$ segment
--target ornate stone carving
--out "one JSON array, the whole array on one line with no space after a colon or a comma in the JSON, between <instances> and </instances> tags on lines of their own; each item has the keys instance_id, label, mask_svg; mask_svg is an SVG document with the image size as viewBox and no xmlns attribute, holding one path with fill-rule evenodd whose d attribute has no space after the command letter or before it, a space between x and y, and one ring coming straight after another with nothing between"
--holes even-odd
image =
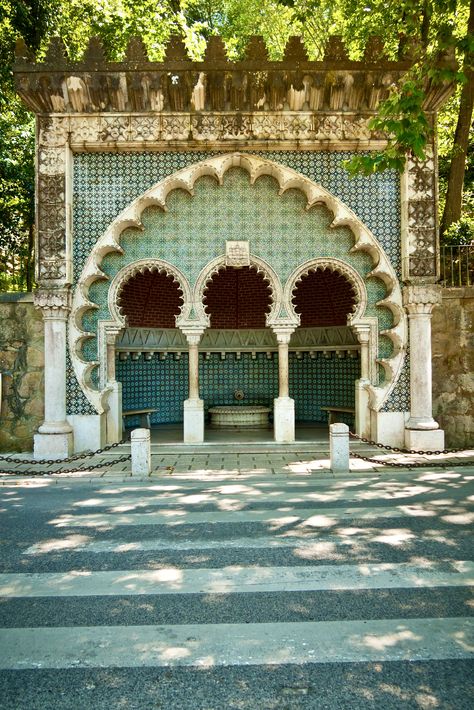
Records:
<instances>
[{"instance_id":1,"label":"ornate stone carving","mask_svg":"<svg viewBox=\"0 0 474 710\"><path fill-rule=\"evenodd\" d=\"M51 175L64 174L65 170L65 151L63 147L59 148L55 147L49 147L47 148L40 148L38 157L39 159L39 172L44 175Z\"/></svg>"},{"instance_id":2,"label":"ornate stone carving","mask_svg":"<svg viewBox=\"0 0 474 710\"><path fill-rule=\"evenodd\" d=\"M71 307L71 291L68 289L46 290L41 289L34 292L34 304L35 308L42 310L44 318L54 318L63 319L67 318Z\"/></svg>"},{"instance_id":3,"label":"ornate stone carving","mask_svg":"<svg viewBox=\"0 0 474 710\"><path fill-rule=\"evenodd\" d=\"M129 122L128 117L104 117L101 119L99 139L102 141L126 141L129 137Z\"/></svg>"},{"instance_id":4,"label":"ornate stone carving","mask_svg":"<svg viewBox=\"0 0 474 710\"><path fill-rule=\"evenodd\" d=\"M315 138L321 140L342 140L344 135L343 129L342 116L338 115L328 115L321 118L315 118Z\"/></svg>"},{"instance_id":5,"label":"ornate stone carving","mask_svg":"<svg viewBox=\"0 0 474 710\"><path fill-rule=\"evenodd\" d=\"M40 282L51 280L60 281L66 279L66 218L65 195L65 174L46 174L40 171L38 177L38 226L37 249L37 277Z\"/></svg>"},{"instance_id":6,"label":"ornate stone carving","mask_svg":"<svg viewBox=\"0 0 474 710\"><path fill-rule=\"evenodd\" d=\"M145 141L157 141L160 137L161 126L159 117L133 116L131 117L130 136L131 141L138 141L136 142Z\"/></svg>"},{"instance_id":7,"label":"ornate stone carving","mask_svg":"<svg viewBox=\"0 0 474 710\"><path fill-rule=\"evenodd\" d=\"M387 376L382 387L371 387L371 400L373 408L379 410L395 385L403 363L407 339L406 316L403 306L399 283L390 261L377 240L354 213L333 195L309 179L286 167L252 154L237 153L219 155L183 169L163 180L134 201L119 215L95 245L86 263L75 291L69 331L71 356L79 383L92 403L99 411L101 395L89 387L88 377L95 364L83 361L80 355L82 341L89 335L82 329L82 316L88 310L95 307L89 300L89 288L94 281L105 276L99 266L107 253L122 251L119 243L121 232L132 225L141 228L140 216L143 210L153 203L165 209L167 196L173 189L183 189L192 194L194 183L202 175L212 175L220 185L226 171L233 167L240 167L248 171L251 184L261 175L270 175L278 182L281 194L290 189L299 189L305 195L308 209L322 202L335 214L331 227L344 226L352 230L354 237L353 251L366 251L376 265L368 277L380 279L385 285L388 295L376 305L387 308L393 313L394 326L383 333L393 342L393 354L380 362ZM291 300L296 280L311 267L316 268L321 263L309 262L299 267L288 280L284 291L277 275L268 263L250 253L249 264L262 272L269 285L271 293L271 309L266 320L267 326L295 328L300 321L293 308ZM183 291L183 308L176 325L181 328L206 328L209 320L203 306L204 289L211 276L225 266L225 255L221 255L209 263L201 272L192 291L184 276L173 266L157 259L155 268L161 268L175 275ZM123 325L123 319L118 311L117 287L109 291L109 307L119 325ZM351 271L351 279L358 284L358 306L351 323L361 316L364 306L363 289ZM150 259L125 267L120 278L129 277L135 268L150 268ZM338 269L338 259L327 259L327 265ZM341 262L341 269L351 269L345 262ZM118 274L113 283L119 284Z\"/></svg>"},{"instance_id":8,"label":"ornate stone carving","mask_svg":"<svg viewBox=\"0 0 474 710\"><path fill-rule=\"evenodd\" d=\"M403 303L410 316L415 315L426 315L431 314L433 307L442 303L442 294L440 286L433 284L409 284L403 288Z\"/></svg>"},{"instance_id":9,"label":"ornate stone carving","mask_svg":"<svg viewBox=\"0 0 474 710\"><path fill-rule=\"evenodd\" d=\"M71 141L72 144L83 143L97 143L100 139L100 118L95 116L88 117L71 117L70 121Z\"/></svg>"},{"instance_id":10,"label":"ornate stone carving","mask_svg":"<svg viewBox=\"0 0 474 710\"><path fill-rule=\"evenodd\" d=\"M191 127L189 115L180 115L162 114L162 140L189 140Z\"/></svg>"},{"instance_id":11,"label":"ornate stone carving","mask_svg":"<svg viewBox=\"0 0 474 710\"><path fill-rule=\"evenodd\" d=\"M39 134L39 143L44 146L53 147L63 146L66 144L68 137L68 124L69 122L67 117L50 117L46 118L40 119L39 124L40 133Z\"/></svg>"},{"instance_id":12,"label":"ornate stone carving","mask_svg":"<svg viewBox=\"0 0 474 710\"><path fill-rule=\"evenodd\" d=\"M434 162L431 150L427 149L427 159L423 160L412 157L408 158L405 175L405 185L406 195L405 208L406 212L405 219L406 228L404 236L407 261L405 268L405 277L428 277L435 278L437 274L437 262L436 258L437 244L437 233Z\"/></svg>"},{"instance_id":13,"label":"ornate stone carving","mask_svg":"<svg viewBox=\"0 0 474 710\"><path fill-rule=\"evenodd\" d=\"M250 265L250 255L249 242L245 241L226 241L226 248L225 265L229 267L239 268Z\"/></svg>"}]
</instances>

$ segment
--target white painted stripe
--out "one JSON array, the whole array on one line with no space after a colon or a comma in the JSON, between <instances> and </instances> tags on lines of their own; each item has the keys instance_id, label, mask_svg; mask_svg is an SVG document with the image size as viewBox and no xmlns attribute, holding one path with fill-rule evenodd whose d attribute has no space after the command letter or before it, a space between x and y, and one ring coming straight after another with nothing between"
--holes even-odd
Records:
<instances>
[{"instance_id":1,"label":"white painted stripe","mask_svg":"<svg viewBox=\"0 0 474 710\"><path fill-rule=\"evenodd\" d=\"M113 667L214 666L274 664L300 664L309 663L460 659L474 657L474 623L472 619L463 617L443 619L398 619L363 621L196 625L44 628L6 629L0 631L0 669L15 669L91 667L109 668Z\"/></svg>"},{"instance_id":2,"label":"white painted stripe","mask_svg":"<svg viewBox=\"0 0 474 710\"><path fill-rule=\"evenodd\" d=\"M342 519L404 518L409 517L437 517L444 511L439 507L420 504L404 505L393 507L342 507L317 509L316 504L314 508L295 509L290 504L274 510L232 510L197 512L190 512L179 507L162 511L143 513L121 513L63 514L49 521L50 524L60 528L74 528L78 527L95 528L108 528L121 525L172 525L208 523L222 523L267 522L276 529L287 524L299 524L314 528L326 528L331 527Z\"/></svg>"},{"instance_id":3,"label":"white painted stripe","mask_svg":"<svg viewBox=\"0 0 474 710\"><path fill-rule=\"evenodd\" d=\"M423 535L416 535L406 528L373 528L369 527L359 528L348 527L340 530L336 536L315 530L310 536L300 530L285 532L271 536L219 538L201 537L195 536L191 539L177 540L158 538L128 541L117 539L97 541L88 541L88 536L79 533L43 541L35 544L23 551L23 555L40 555L52 553L69 552L101 554L158 551L172 551L242 549L292 549L296 556L325 558L333 554L340 554L344 551L336 548L350 548L359 545L362 539L366 543L380 543L390 546L397 547L415 538L422 541Z\"/></svg>"},{"instance_id":4,"label":"white painted stripe","mask_svg":"<svg viewBox=\"0 0 474 710\"><path fill-rule=\"evenodd\" d=\"M438 499L442 495L449 495L450 501L466 499L466 491L462 488L451 490L446 486L440 486L400 483L396 485L379 482L370 488L358 486L359 490L342 490L339 482L337 486L326 482L325 486L316 487L312 486L297 488L289 484L287 488L281 485L262 488L256 486L243 484L234 484L187 489L173 485L172 490L155 491L140 495L130 495L125 492L122 496L112 496L99 492L95 495L73 503L74 508L104 508L111 512L131 512L140 508L159 506L165 508L176 506L185 506L190 511L197 505L215 505L226 510L237 510L240 505L254 504L259 502L292 504L297 503L316 504L320 503L329 504L343 500L348 503L358 502L367 504L374 500L387 501L393 504L408 498L416 498L425 500Z\"/></svg>"},{"instance_id":5,"label":"white painted stripe","mask_svg":"<svg viewBox=\"0 0 474 710\"><path fill-rule=\"evenodd\" d=\"M322 565L299 567L226 567L218 569L180 569L172 567L155 570L93 571L73 571L62 573L24 573L0 574L0 595L7 597L61 597L103 595L107 596L120 595L261 592L278 592L332 590L377 589L451 587L469 586L474 585L474 563L466 560L447 563L431 563L425 566L402 563L388 563L348 565Z\"/></svg>"}]
</instances>

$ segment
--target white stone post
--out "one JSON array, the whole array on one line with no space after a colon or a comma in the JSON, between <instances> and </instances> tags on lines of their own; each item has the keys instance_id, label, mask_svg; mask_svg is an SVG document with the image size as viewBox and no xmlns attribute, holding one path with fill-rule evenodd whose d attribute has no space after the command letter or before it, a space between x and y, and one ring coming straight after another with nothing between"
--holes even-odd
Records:
<instances>
[{"instance_id":1,"label":"white stone post","mask_svg":"<svg viewBox=\"0 0 474 710\"><path fill-rule=\"evenodd\" d=\"M278 346L279 386L279 393L278 398L274 399L274 438L276 442L283 443L292 443L295 439L295 419L294 400L289 397L289 343L295 327L280 326L282 327L272 327L277 339Z\"/></svg>"},{"instance_id":2,"label":"white stone post","mask_svg":"<svg viewBox=\"0 0 474 710\"><path fill-rule=\"evenodd\" d=\"M188 362L189 382L188 399L184 401L184 423L183 430L185 443L202 443L204 440L204 403L199 394L199 344L204 328L181 328L186 336L188 344Z\"/></svg>"},{"instance_id":3,"label":"white stone post","mask_svg":"<svg viewBox=\"0 0 474 710\"><path fill-rule=\"evenodd\" d=\"M40 459L44 458L61 460L68 457L73 452L73 440L72 427L66 420L66 328L67 320L70 309L70 292L66 288L57 290L39 291L34 294L35 307L42 310L44 321L44 348L45 356L44 377L45 419L34 438L34 459Z\"/></svg>"},{"instance_id":4,"label":"white stone post","mask_svg":"<svg viewBox=\"0 0 474 710\"><path fill-rule=\"evenodd\" d=\"M370 383L369 348L370 344L371 327L369 323L361 323L352 325L360 344L360 377L355 383L355 433L359 436L366 437L370 437L370 425L369 392L367 388Z\"/></svg>"},{"instance_id":5,"label":"white stone post","mask_svg":"<svg viewBox=\"0 0 474 710\"><path fill-rule=\"evenodd\" d=\"M330 468L334 473L345 472L349 471L349 427L343 423L335 423L330 425Z\"/></svg>"},{"instance_id":6,"label":"white stone post","mask_svg":"<svg viewBox=\"0 0 474 710\"><path fill-rule=\"evenodd\" d=\"M410 417L406 425L405 436L405 443L408 449L423 450L439 450L444 448L444 433L432 416L432 374L431 351L431 316L433 307L442 301L440 287L433 284L423 285L410 284L403 289L404 304L408 313L409 323L410 365Z\"/></svg>"},{"instance_id":7,"label":"white stone post","mask_svg":"<svg viewBox=\"0 0 474 710\"><path fill-rule=\"evenodd\" d=\"M148 476L151 472L151 460L150 429L138 428L131 431L131 469L132 475L143 475Z\"/></svg>"}]
</instances>

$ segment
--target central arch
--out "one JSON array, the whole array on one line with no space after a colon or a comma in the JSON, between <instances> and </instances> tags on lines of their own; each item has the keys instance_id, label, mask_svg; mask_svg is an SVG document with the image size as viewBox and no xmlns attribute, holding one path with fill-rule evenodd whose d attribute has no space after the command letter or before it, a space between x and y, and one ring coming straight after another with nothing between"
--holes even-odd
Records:
<instances>
[{"instance_id":1,"label":"central arch","mask_svg":"<svg viewBox=\"0 0 474 710\"><path fill-rule=\"evenodd\" d=\"M385 372L385 378L380 384L375 377L366 383L372 409L376 411L382 406L395 384L403 363L406 345L406 319L402 305L400 286L386 254L377 240L354 213L336 197L319 185L291 169L259 156L243 153L231 153L207 159L178 171L159 182L131 203L111 224L94 246L86 262L74 292L69 326L69 344L71 360L76 377L84 393L100 416L108 410L111 384L106 375L105 335L99 343L97 360L90 358L92 338L119 330L125 326L117 298L117 275L111 279L108 301L110 318L99 320L95 331L88 326L93 320L93 311L98 308L91 294L97 283L109 277L101 268L105 258L115 254L117 262L124 253L121 243L124 234L133 233L138 241L144 229L144 212L150 207L167 218L168 202L177 203L173 195L185 193L192 202L198 180L215 181L216 189L224 184L224 177L229 170L238 168L246 172L251 186L264 177L276 181L278 196L282 197L296 192L304 198L306 213L323 204L332 215L328 230L343 228L352 233L353 243L347 254L363 252L371 257L373 268L364 279L376 279L384 284L385 294L375 305L390 310L393 320L382 336L391 341L391 351L382 357L372 347L371 366L377 368L377 361ZM164 259L164 253L141 261L146 269L152 261L177 278L182 292L182 306L176 324L185 334L203 332L210 327L209 317L205 307L205 287L212 275L228 264L226 254L212 258L196 277L187 279L176 265ZM303 277L308 262L298 267L288 278L285 272L283 289L279 276L267 260L250 252L249 265L262 273L270 288L270 307L264 323L276 333L298 327L299 317L292 300L296 279ZM356 289L355 310L351 317L352 327L364 321L373 330L364 313L368 300L364 288L359 288L362 277L354 279ZM98 387L93 372L99 364L102 374ZM125 266L124 271L136 269L139 261ZM342 261L341 270L349 265Z\"/></svg>"}]
</instances>

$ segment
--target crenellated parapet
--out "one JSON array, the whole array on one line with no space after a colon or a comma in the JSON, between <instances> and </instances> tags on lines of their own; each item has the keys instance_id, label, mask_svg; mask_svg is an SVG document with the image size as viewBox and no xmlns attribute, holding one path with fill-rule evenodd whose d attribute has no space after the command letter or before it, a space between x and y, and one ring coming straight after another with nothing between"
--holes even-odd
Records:
<instances>
[{"instance_id":1,"label":"crenellated parapet","mask_svg":"<svg viewBox=\"0 0 474 710\"><path fill-rule=\"evenodd\" d=\"M99 39L92 37L81 61L71 62L67 56L62 41L57 38L52 40L43 62L36 63L23 43L18 42L15 73L18 92L30 109L39 114L169 113L186 114L242 112L242 126L234 122L220 127L224 132L240 132L249 119L245 114L284 111L321 113L372 114L411 66L413 61L409 54L397 61L388 60L384 55L383 44L379 38L374 37L369 40L362 61L352 61L339 37L329 37L323 60L310 61L300 37L290 37L282 61L270 61L262 37L255 37L249 42L245 58L234 62L227 58L222 38L210 37L203 61L190 60L181 38L171 37L162 62L149 61L142 39L134 38L130 41L124 58L117 62L107 61ZM452 91L451 82L438 83L426 77L424 110L434 113ZM302 125L303 132L318 132L319 124ZM440 58L440 66L452 66L452 58ZM124 130L133 130L133 126L124 126ZM108 126L104 123L101 130L106 131Z\"/></svg>"}]
</instances>

